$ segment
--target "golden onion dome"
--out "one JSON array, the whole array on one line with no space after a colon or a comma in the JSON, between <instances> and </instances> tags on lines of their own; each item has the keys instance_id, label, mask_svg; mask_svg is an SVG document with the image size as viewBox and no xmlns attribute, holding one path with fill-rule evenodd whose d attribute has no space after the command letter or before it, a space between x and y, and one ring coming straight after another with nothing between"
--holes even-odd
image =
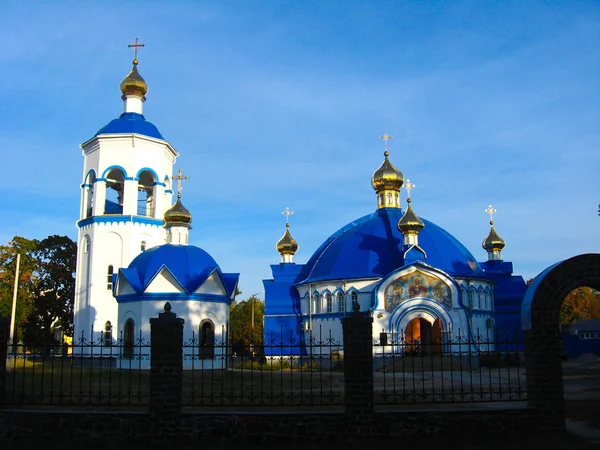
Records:
<instances>
[{"instance_id":1,"label":"golden onion dome","mask_svg":"<svg viewBox=\"0 0 600 450\"><path fill-rule=\"evenodd\" d=\"M291 235L289 231L289 223L286 223L286 230L282 238L278 242L276 246L278 252L282 255L294 255L298 251L299 247L296 241Z\"/></svg>"},{"instance_id":2,"label":"golden onion dome","mask_svg":"<svg viewBox=\"0 0 600 450\"><path fill-rule=\"evenodd\" d=\"M409 198L407 209L405 213L398 223L398 228L403 234L412 233L418 233L424 228L424 224L422 220L415 214L410 204L410 200Z\"/></svg>"},{"instance_id":3,"label":"golden onion dome","mask_svg":"<svg viewBox=\"0 0 600 450\"><path fill-rule=\"evenodd\" d=\"M185 208L181 202L179 195L176 202L169 210L167 210L164 215L165 225L190 225L192 220L192 216L190 212Z\"/></svg>"},{"instance_id":4,"label":"golden onion dome","mask_svg":"<svg viewBox=\"0 0 600 450\"><path fill-rule=\"evenodd\" d=\"M142 97L146 95L148 91L148 87L145 81L138 71L137 68L138 61L135 58L133 61L133 67L129 74L124 78L120 85L120 88L124 96L129 95L136 95Z\"/></svg>"},{"instance_id":5,"label":"golden onion dome","mask_svg":"<svg viewBox=\"0 0 600 450\"><path fill-rule=\"evenodd\" d=\"M498 235L493 226L493 221L490 221L491 227L489 234L483 242L482 246L486 251L500 250L506 246L505 241Z\"/></svg>"},{"instance_id":6,"label":"golden onion dome","mask_svg":"<svg viewBox=\"0 0 600 450\"><path fill-rule=\"evenodd\" d=\"M395 167L388 159L389 151L384 152L385 159L381 166L375 171L372 177L372 187L378 192L382 190L395 190L399 191L403 184L404 180L402 172Z\"/></svg>"}]
</instances>

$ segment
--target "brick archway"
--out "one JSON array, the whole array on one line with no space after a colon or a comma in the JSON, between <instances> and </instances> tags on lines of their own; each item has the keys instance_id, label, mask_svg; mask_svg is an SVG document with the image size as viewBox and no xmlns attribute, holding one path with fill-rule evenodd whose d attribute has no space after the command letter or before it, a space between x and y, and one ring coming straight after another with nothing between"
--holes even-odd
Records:
<instances>
[{"instance_id":1,"label":"brick archway","mask_svg":"<svg viewBox=\"0 0 600 450\"><path fill-rule=\"evenodd\" d=\"M525 341L525 351L529 405L540 413L543 429L562 430L565 426L565 412L561 357L561 336L559 328L559 313L562 302L571 291L584 285L600 291L600 254L583 254L558 263L548 268L536 277L527 290L523 301L521 315Z\"/></svg>"}]
</instances>

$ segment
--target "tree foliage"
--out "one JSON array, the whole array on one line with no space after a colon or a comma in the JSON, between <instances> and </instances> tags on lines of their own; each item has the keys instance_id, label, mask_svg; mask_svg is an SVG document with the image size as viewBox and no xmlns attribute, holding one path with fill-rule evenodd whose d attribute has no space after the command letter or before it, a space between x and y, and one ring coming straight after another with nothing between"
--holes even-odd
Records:
<instances>
[{"instance_id":1,"label":"tree foliage","mask_svg":"<svg viewBox=\"0 0 600 450\"><path fill-rule=\"evenodd\" d=\"M576 289L569 293L561 305L560 314L560 324L571 324L579 320L584 320L600 318L600 292L586 286Z\"/></svg>"},{"instance_id":2,"label":"tree foliage","mask_svg":"<svg viewBox=\"0 0 600 450\"><path fill-rule=\"evenodd\" d=\"M263 339L263 329L264 303L255 297L252 297L244 301L238 302L232 302L230 309L230 328L231 342L237 355L249 355L253 353L262 353ZM254 317L254 322L251 318Z\"/></svg>"},{"instance_id":3,"label":"tree foliage","mask_svg":"<svg viewBox=\"0 0 600 450\"><path fill-rule=\"evenodd\" d=\"M17 252L21 255L15 327L17 339L24 339L27 344L52 343L53 339L52 327L59 322L66 335L72 334L73 318L73 304L75 287L76 245L69 237L53 235L41 240L32 240L16 236L6 246L0 246L0 316L10 317Z\"/></svg>"}]
</instances>

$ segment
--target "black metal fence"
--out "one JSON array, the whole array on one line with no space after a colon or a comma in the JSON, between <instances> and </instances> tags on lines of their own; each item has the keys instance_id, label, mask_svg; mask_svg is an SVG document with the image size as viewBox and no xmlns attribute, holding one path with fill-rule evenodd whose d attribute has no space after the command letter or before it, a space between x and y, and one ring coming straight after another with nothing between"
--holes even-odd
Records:
<instances>
[{"instance_id":1,"label":"black metal fence","mask_svg":"<svg viewBox=\"0 0 600 450\"><path fill-rule=\"evenodd\" d=\"M58 405L104 407L130 407L134 408L147 406L149 399L149 391L150 343L140 335L133 339L107 339L103 336L95 340L82 337L70 345L49 345L25 347L21 345L8 345L8 352L5 364L5 383L4 396L0 400L0 404L11 405L30 405L43 406Z\"/></svg>"},{"instance_id":2,"label":"black metal fence","mask_svg":"<svg viewBox=\"0 0 600 450\"><path fill-rule=\"evenodd\" d=\"M218 407L237 406L251 407L278 406L329 406L342 405L344 388L343 363L340 350L341 344L329 335L309 338L305 343L295 339L269 336L266 342L242 338L232 344L216 341L207 346L195 333L183 346L183 406L214 406Z\"/></svg>"},{"instance_id":3,"label":"black metal fence","mask_svg":"<svg viewBox=\"0 0 600 450\"><path fill-rule=\"evenodd\" d=\"M241 407L248 409L267 407L295 409L302 407L336 407L344 405L344 346L328 332L315 336L309 335L304 343L290 338L268 336L265 342L243 338L233 343L211 339L194 334L183 345L182 405L188 409L209 407L220 408ZM383 333L373 344L373 390L375 405L404 405L409 404L525 401L527 397L521 342L505 339L501 341L490 335L443 334L437 338L417 339L402 330L397 333ZM4 364L4 389L0 391L0 404L15 406L44 406L63 405L104 409L143 409L148 407L150 396L151 343L140 334L135 338L106 339L105 335L93 340L81 338L69 346L8 347L8 356Z\"/></svg>"},{"instance_id":4,"label":"black metal fence","mask_svg":"<svg viewBox=\"0 0 600 450\"><path fill-rule=\"evenodd\" d=\"M388 405L426 403L461 403L515 401L523 401L527 400L526 378L522 342L510 338L506 333L501 341L496 335L487 331L483 334L478 330L474 333L464 333L459 330L454 336L447 332L436 337L428 336L424 340L413 338L413 331L400 330L396 333L382 333L373 345L374 357L374 382L375 404Z\"/></svg>"}]
</instances>

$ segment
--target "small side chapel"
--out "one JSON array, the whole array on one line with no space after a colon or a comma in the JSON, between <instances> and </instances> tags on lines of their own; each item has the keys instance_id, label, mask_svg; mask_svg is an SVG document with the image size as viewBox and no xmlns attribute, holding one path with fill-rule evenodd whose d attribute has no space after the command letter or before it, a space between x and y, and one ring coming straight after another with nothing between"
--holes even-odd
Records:
<instances>
[{"instance_id":1,"label":"small side chapel","mask_svg":"<svg viewBox=\"0 0 600 450\"><path fill-rule=\"evenodd\" d=\"M147 121L142 111L149 87L138 71L137 51L144 46L137 40L128 46L134 49L133 68L120 84L124 109L122 114L97 131L95 135L81 145L84 158L80 215L78 222L78 247L74 312L75 343L80 339L110 346L120 338L126 357L133 357L134 342L150 340L149 320L163 310L166 301L170 302L175 313L184 320L184 340L196 344L197 360L218 360L213 342L226 339L229 321L229 306L235 294L240 274L223 272L209 253L187 243L193 217L181 202L182 181L188 178L180 171L172 177L172 169L179 154L152 123ZM172 205L172 181L177 181L177 201ZM204 365L196 361L195 368Z\"/></svg>"}]
</instances>

